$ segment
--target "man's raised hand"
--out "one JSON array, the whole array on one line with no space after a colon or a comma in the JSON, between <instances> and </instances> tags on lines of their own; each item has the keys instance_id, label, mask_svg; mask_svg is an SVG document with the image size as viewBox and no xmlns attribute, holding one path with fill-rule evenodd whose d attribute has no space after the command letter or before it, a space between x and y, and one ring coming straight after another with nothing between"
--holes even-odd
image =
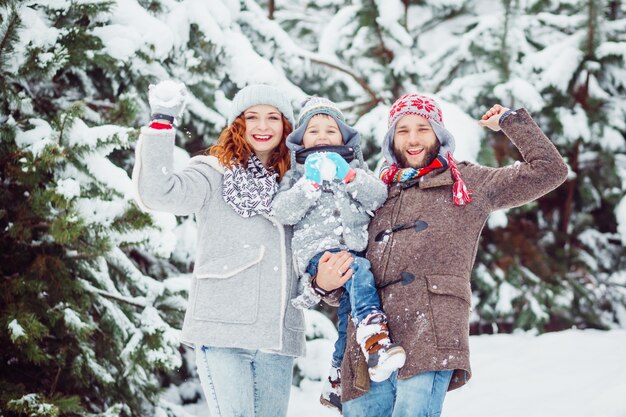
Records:
<instances>
[{"instance_id":1,"label":"man's raised hand","mask_svg":"<svg viewBox=\"0 0 626 417\"><path fill-rule=\"evenodd\" d=\"M510 109L505 107L499 104L495 104L485 113L479 121L479 124L492 130L497 131L501 130L499 125L500 117Z\"/></svg>"}]
</instances>

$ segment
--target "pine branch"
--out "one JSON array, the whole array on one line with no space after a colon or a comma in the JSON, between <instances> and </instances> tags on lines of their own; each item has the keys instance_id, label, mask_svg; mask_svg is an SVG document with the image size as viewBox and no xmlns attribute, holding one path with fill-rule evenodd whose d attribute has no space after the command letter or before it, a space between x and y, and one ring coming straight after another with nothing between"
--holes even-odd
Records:
<instances>
[{"instance_id":1,"label":"pine branch","mask_svg":"<svg viewBox=\"0 0 626 417\"><path fill-rule=\"evenodd\" d=\"M568 225L569 225L573 211L574 197L577 185L577 181L579 168L578 160L580 149L580 139L578 139L575 144L570 157L571 170L577 174L577 178L566 183L566 196L563 203L561 223L559 228L561 233L565 236L567 236Z\"/></svg>"},{"instance_id":2,"label":"pine branch","mask_svg":"<svg viewBox=\"0 0 626 417\"><path fill-rule=\"evenodd\" d=\"M2 38L0 42L0 65L2 64L3 56L4 51L6 50L11 40L15 40L15 31L20 23L20 19L18 14L14 6L12 6L11 15L8 22L7 27Z\"/></svg>"},{"instance_id":3,"label":"pine branch","mask_svg":"<svg viewBox=\"0 0 626 417\"><path fill-rule=\"evenodd\" d=\"M49 394L49 397L52 397L56 390L56 385L57 387L58 382L62 369L62 368L63 367L59 366Z\"/></svg>"},{"instance_id":4,"label":"pine branch","mask_svg":"<svg viewBox=\"0 0 626 417\"><path fill-rule=\"evenodd\" d=\"M372 102L379 103L382 99L378 97L376 93L371 89L365 80L357 75L350 69L346 67L323 60L319 58L315 58L311 56L300 55L300 57L307 59L314 63L332 68L344 73L348 75L354 79L367 93L372 99Z\"/></svg>"},{"instance_id":5,"label":"pine branch","mask_svg":"<svg viewBox=\"0 0 626 417\"><path fill-rule=\"evenodd\" d=\"M402 0L403 5L404 3L404 8L403 25L405 29L408 33L408 13L410 5L410 0Z\"/></svg>"},{"instance_id":6,"label":"pine branch","mask_svg":"<svg viewBox=\"0 0 626 417\"><path fill-rule=\"evenodd\" d=\"M94 293L114 300L123 302L136 307L143 308L147 307L144 297L137 297L133 298L111 293L107 291L99 289L93 286L88 282L84 280L81 280L82 284L84 285L86 289ZM137 301L138 298L145 301Z\"/></svg>"},{"instance_id":7,"label":"pine branch","mask_svg":"<svg viewBox=\"0 0 626 417\"><path fill-rule=\"evenodd\" d=\"M505 10L503 31L501 41L500 50L501 68L503 71L503 79L507 81L510 77L509 59L508 52L507 38L509 27L510 22L512 17L511 4L511 0L504 0L504 6Z\"/></svg>"},{"instance_id":8,"label":"pine branch","mask_svg":"<svg viewBox=\"0 0 626 417\"><path fill-rule=\"evenodd\" d=\"M388 64L393 60L394 56L393 51L388 48L385 43L380 25L376 21L374 18L374 29L376 33L379 43L379 47L377 50L377 54L384 59L386 64ZM376 5L373 1L372 7L377 10Z\"/></svg>"},{"instance_id":9,"label":"pine branch","mask_svg":"<svg viewBox=\"0 0 626 417\"><path fill-rule=\"evenodd\" d=\"M314 63L335 69L348 75L354 79L367 93L376 103L380 102L381 100L373 90L368 85L364 78L357 75L352 69L339 64L329 62L317 54L308 51L295 44L282 28L277 26L278 31L270 36L277 43L285 43L287 48L290 49L292 54L301 58L306 59ZM258 4L252 0L248 0L245 5L253 12L255 12L261 15L260 11L262 10Z\"/></svg>"}]
</instances>

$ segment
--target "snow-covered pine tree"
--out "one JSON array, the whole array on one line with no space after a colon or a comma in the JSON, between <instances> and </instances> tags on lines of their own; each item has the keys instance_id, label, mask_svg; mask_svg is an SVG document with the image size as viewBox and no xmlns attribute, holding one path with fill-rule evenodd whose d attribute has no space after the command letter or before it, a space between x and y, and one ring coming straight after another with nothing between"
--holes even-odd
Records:
<instances>
[{"instance_id":1,"label":"snow-covered pine tree","mask_svg":"<svg viewBox=\"0 0 626 417\"><path fill-rule=\"evenodd\" d=\"M475 319L477 332L496 324L505 330L514 328L557 329L572 325L602 327L623 323L624 245L618 231L626 221L617 216L618 203L624 200L624 159L623 74L624 2L570 1L501 2L495 6L474 0L427 1L423 2L329 1L323 3L301 0L275 12L275 19L292 37L305 36L301 45L318 58L341 65L343 72L329 67L322 72L327 78L302 86L306 92L327 94L340 102L365 137L367 155L375 163L390 101L404 91L427 91L457 105L476 119L486 107L496 102L529 109L572 166L573 174L567 184L535 203L493 216L483 237L474 280L477 302ZM493 166L506 165L520 159L520 155L502 134L486 134L478 162ZM301 70L300 65L284 59L289 77L305 83L322 73ZM588 147L584 167L572 165L572 152L580 154L582 145ZM369 88L354 82L357 78L343 76L352 72ZM306 69L319 67L313 59Z\"/></svg>"},{"instance_id":2,"label":"snow-covered pine tree","mask_svg":"<svg viewBox=\"0 0 626 417\"><path fill-rule=\"evenodd\" d=\"M475 117L479 116L481 108L495 102L529 109L569 162L573 174L565 185L537 202L508 212L506 218L499 212L484 233L474 280L477 298L476 321L490 328L495 323L506 330L512 328L557 329L573 325L605 328L624 324L624 246L617 229L624 221L617 216L616 206L624 196L623 165L625 145L623 52L624 48L624 6L619 2L538 2L522 3L503 0L500 9L487 13L471 8L422 36L423 40L448 27L456 27L458 31L436 54L426 55L426 64L434 69L434 76L424 85L458 104ZM483 145L480 163L505 165L521 158L502 134L491 134Z\"/></svg>"},{"instance_id":3,"label":"snow-covered pine tree","mask_svg":"<svg viewBox=\"0 0 626 417\"><path fill-rule=\"evenodd\" d=\"M173 217L143 214L132 201L132 186L128 173L132 164L128 148L136 132L124 126L137 125L137 115L147 108L139 97L154 78L169 76L164 66L154 64L154 45L138 41L147 52L132 50L132 59L122 55L130 46L112 32L121 30L116 3L85 0L72 2L40 1L5 1L0 4L0 109L0 155L1 163L0 257L1 285L0 322L0 411L5 416L111 415L155 415L161 388L160 375L181 365L176 329L181 323L180 287L162 279L179 271L151 254L168 257L173 248L171 231L176 226ZM180 57L177 49L170 48L162 59ZM206 109L198 104L192 107L199 113Z\"/></svg>"},{"instance_id":4,"label":"snow-covered pine tree","mask_svg":"<svg viewBox=\"0 0 626 417\"><path fill-rule=\"evenodd\" d=\"M415 62L412 57L413 42L402 24L404 5L400 0L382 2L370 0L351 2L340 0L330 0L322 2L303 0L294 2L275 12L276 25L268 32L266 22L250 19L245 22L255 36L254 45L262 51L267 49L262 45L290 45L284 50L284 55L276 54L264 55L269 59L280 62L290 80L301 87L308 94L326 96L338 103L351 123L360 120L360 126L364 144L363 148L365 156L374 164L378 155L377 145L380 121L384 118L388 106L404 87L409 91L415 83ZM246 4L255 3L250 0ZM298 39L297 43L290 39Z\"/></svg>"}]
</instances>

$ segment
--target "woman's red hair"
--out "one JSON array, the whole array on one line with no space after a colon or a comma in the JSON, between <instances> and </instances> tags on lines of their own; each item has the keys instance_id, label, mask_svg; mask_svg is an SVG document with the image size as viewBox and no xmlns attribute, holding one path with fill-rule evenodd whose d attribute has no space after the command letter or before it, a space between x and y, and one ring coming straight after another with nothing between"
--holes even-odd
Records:
<instances>
[{"instance_id":1,"label":"woman's red hair","mask_svg":"<svg viewBox=\"0 0 626 417\"><path fill-rule=\"evenodd\" d=\"M246 125L243 115L239 115L230 126L227 126L221 133L216 144L209 148L206 153L216 157L222 166L229 167L239 164L246 168L252 149L245 138ZM268 165L278 173L279 181L290 168L290 155L289 150L286 146L286 139L293 129L289 121L281 114L283 125L283 134L280 143L273 151L269 158Z\"/></svg>"}]
</instances>

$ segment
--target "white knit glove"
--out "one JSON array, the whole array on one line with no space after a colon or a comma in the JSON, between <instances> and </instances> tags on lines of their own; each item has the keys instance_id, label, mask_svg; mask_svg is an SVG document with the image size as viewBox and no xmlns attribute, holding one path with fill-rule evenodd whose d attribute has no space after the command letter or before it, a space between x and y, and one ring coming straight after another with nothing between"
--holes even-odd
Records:
<instances>
[{"instance_id":1,"label":"white knit glove","mask_svg":"<svg viewBox=\"0 0 626 417\"><path fill-rule=\"evenodd\" d=\"M180 82L169 80L164 80L155 85L150 83L148 96L152 119L156 113L178 119L182 115L187 97L187 91L185 85Z\"/></svg>"}]
</instances>

